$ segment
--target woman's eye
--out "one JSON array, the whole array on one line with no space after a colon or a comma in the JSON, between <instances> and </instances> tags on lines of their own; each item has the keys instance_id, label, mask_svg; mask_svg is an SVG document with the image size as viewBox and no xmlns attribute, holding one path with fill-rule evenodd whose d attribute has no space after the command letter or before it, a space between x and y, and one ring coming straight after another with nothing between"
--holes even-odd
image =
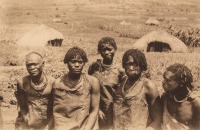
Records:
<instances>
[{"instance_id":1,"label":"woman's eye","mask_svg":"<svg viewBox=\"0 0 200 130\"><path fill-rule=\"evenodd\" d=\"M73 62L73 64L77 61L71 61L72 64Z\"/></svg>"}]
</instances>

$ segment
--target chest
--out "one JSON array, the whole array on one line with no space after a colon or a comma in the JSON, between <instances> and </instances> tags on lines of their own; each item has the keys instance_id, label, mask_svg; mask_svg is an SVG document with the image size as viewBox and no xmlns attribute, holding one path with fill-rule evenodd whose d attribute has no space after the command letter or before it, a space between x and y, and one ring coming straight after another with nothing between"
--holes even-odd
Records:
<instances>
[{"instance_id":1,"label":"chest","mask_svg":"<svg viewBox=\"0 0 200 130\"><path fill-rule=\"evenodd\" d=\"M178 103L171 101L173 102L168 102L167 104L167 108L170 114L171 115L175 117L178 121L185 124L189 123L192 119L193 115L192 106L190 102L188 101L182 103Z\"/></svg>"},{"instance_id":2,"label":"chest","mask_svg":"<svg viewBox=\"0 0 200 130\"><path fill-rule=\"evenodd\" d=\"M82 111L83 112L89 110L90 104L90 93L89 84L86 84L82 82L81 83L73 87L74 88L66 86L67 85L63 83L59 83L55 84L57 86L53 89L54 101L54 111L60 113L64 113L69 116L73 116L70 114L80 115Z\"/></svg>"},{"instance_id":3,"label":"chest","mask_svg":"<svg viewBox=\"0 0 200 130\"><path fill-rule=\"evenodd\" d=\"M109 69L111 70L107 70L100 72L99 71L94 73L94 76L99 80L101 84L106 85L110 85L108 86L112 85L111 86L114 84L117 84L119 80L119 76L118 78L119 74L119 71L116 69Z\"/></svg>"},{"instance_id":4,"label":"chest","mask_svg":"<svg viewBox=\"0 0 200 130\"><path fill-rule=\"evenodd\" d=\"M84 102L85 99L89 99L87 98L90 97L90 87L91 87L89 83L88 84L85 80L81 80L77 85L71 86L73 85L69 86L67 83L63 82L60 82L55 84L55 88L53 89L54 97L57 98L61 99L66 102L71 103L78 101L80 102Z\"/></svg>"},{"instance_id":5,"label":"chest","mask_svg":"<svg viewBox=\"0 0 200 130\"><path fill-rule=\"evenodd\" d=\"M51 93L52 88L52 84L48 82L43 86L42 86L41 90L38 90L33 87L38 86L36 85L32 86L34 85L29 81L27 81L24 85L23 83L23 88L25 92L26 90L27 95L38 96L39 97L43 96L48 95Z\"/></svg>"}]
</instances>

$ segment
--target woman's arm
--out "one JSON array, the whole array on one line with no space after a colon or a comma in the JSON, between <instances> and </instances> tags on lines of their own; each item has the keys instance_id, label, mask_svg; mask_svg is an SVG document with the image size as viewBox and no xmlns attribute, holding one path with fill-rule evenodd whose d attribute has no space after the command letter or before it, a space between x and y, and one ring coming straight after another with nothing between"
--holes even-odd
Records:
<instances>
[{"instance_id":1,"label":"woman's arm","mask_svg":"<svg viewBox=\"0 0 200 130\"><path fill-rule=\"evenodd\" d=\"M197 97L193 99L192 104L192 110L194 114L192 115L194 115L192 120L193 128L197 130L199 130L200 128L200 97Z\"/></svg>"},{"instance_id":2,"label":"woman's arm","mask_svg":"<svg viewBox=\"0 0 200 130\"><path fill-rule=\"evenodd\" d=\"M92 130L97 120L99 109L100 94L100 90L99 81L94 77L90 76L90 81L89 79L91 86L91 99L90 108L90 112L87 123L85 127L85 130Z\"/></svg>"},{"instance_id":3,"label":"woman's arm","mask_svg":"<svg viewBox=\"0 0 200 130\"><path fill-rule=\"evenodd\" d=\"M161 129L162 117L162 111L161 100L156 86L149 80L147 80L145 84L146 92L146 97L149 107L149 115L151 119L151 124L146 128L148 129L159 130Z\"/></svg>"}]
</instances>

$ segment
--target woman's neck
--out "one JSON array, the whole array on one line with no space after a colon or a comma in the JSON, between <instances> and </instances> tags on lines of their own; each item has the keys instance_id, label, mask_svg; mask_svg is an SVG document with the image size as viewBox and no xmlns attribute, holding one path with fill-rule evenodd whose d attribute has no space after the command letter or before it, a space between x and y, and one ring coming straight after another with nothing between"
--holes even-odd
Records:
<instances>
[{"instance_id":1,"label":"woman's neck","mask_svg":"<svg viewBox=\"0 0 200 130\"><path fill-rule=\"evenodd\" d=\"M139 79L137 78L128 78L127 80L130 85L132 85Z\"/></svg>"},{"instance_id":2,"label":"woman's neck","mask_svg":"<svg viewBox=\"0 0 200 130\"><path fill-rule=\"evenodd\" d=\"M81 76L81 74L77 74L71 73L69 71L68 75L68 79L73 80L79 80Z\"/></svg>"},{"instance_id":3,"label":"woman's neck","mask_svg":"<svg viewBox=\"0 0 200 130\"><path fill-rule=\"evenodd\" d=\"M174 95L177 100L182 100L186 98L189 94L189 90L185 87L180 87L180 89L178 89L172 93L174 94Z\"/></svg>"},{"instance_id":4,"label":"woman's neck","mask_svg":"<svg viewBox=\"0 0 200 130\"><path fill-rule=\"evenodd\" d=\"M43 83L43 81L45 78L43 73L40 73L40 74L36 76L32 76L31 78L33 83L36 84L40 84L42 81Z\"/></svg>"},{"instance_id":5,"label":"woman's neck","mask_svg":"<svg viewBox=\"0 0 200 130\"><path fill-rule=\"evenodd\" d=\"M81 74L74 74L69 72L66 76L68 76L66 78L68 79L66 80L68 85L70 85L72 87L76 86L80 81L81 79Z\"/></svg>"},{"instance_id":6,"label":"woman's neck","mask_svg":"<svg viewBox=\"0 0 200 130\"><path fill-rule=\"evenodd\" d=\"M113 59L111 60L109 60L103 59L103 64L107 65L111 65L113 63Z\"/></svg>"}]
</instances>

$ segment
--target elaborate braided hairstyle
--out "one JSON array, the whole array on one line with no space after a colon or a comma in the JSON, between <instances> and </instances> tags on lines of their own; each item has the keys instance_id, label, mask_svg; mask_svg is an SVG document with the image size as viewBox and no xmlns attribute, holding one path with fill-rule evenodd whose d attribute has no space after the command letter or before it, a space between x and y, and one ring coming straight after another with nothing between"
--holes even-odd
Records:
<instances>
[{"instance_id":1,"label":"elaborate braided hairstyle","mask_svg":"<svg viewBox=\"0 0 200 130\"><path fill-rule=\"evenodd\" d=\"M188 87L191 91L193 88L193 84L192 86L193 78L193 77L190 70L187 66L186 66L182 64L176 63L172 65L171 65L168 67L167 67L166 71L169 71L173 73L174 74L174 78L176 82L177 81L179 85L179 86L184 87Z\"/></svg>"},{"instance_id":2,"label":"elaborate braided hairstyle","mask_svg":"<svg viewBox=\"0 0 200 130\"><path fill-rule=\"evenodd\" d=\"M67 63L72 59L78 55L80 55L84 62L88 62L87 54L86 54L84 50L78 47L72 47L74 48L70 48L67 52L64 58L64 63L66 64Z\"/></svg>"},{"instance_id":3,"label":"elaborate braided hairstyle","mask_svg":"<svg viewBox=\"0 0 200 130\"><path fill-rule=\"evenodd\" d=\"M117 50L117 46L115 41L114 38L110 37L102 37L98 44L98 52L100 52L105 43L106 44L111 44L109 45L113 46L114 49Z\"/></svg>"},{"instance_id":4,"label":"elaborate braided hairstyle","mask_svg":"<svg viewBox=\"0 0 200 130\"><path fill-rule=\"evenodd\" d=\"M125 65L125 64L128 59L128 56L132 56L137 62L140 67L141 71L146 71L147 69L147 63L146 58L143 52L142 52L137 49L130 49L126 51L123 56L122 61L122 65L124 69Z\"/></svg>"}]
</instances>

